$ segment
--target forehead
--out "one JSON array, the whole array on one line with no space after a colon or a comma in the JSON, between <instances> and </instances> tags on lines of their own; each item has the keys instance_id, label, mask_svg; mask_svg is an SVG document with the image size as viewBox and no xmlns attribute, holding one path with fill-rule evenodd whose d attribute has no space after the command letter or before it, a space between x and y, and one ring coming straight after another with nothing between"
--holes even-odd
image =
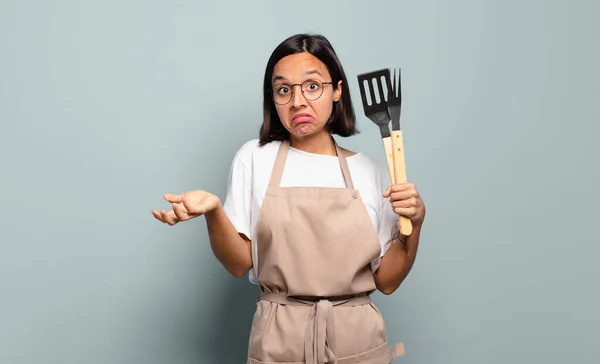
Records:
<instances>
[{"instance_id":1,"label":"forehead","mask_svg":"<svg viewBox=\"0 0 600 364\"><path fill-rule=\"evenodd\" d=\"M272 81L279 80L285 80L294 82L303 80L308 76L318 76L320 75L325 78L330 78L329 73L324 63L308 52L301 53L290 55L283 58L275 65L272 77Z\"/></svg>"}]
</instances>

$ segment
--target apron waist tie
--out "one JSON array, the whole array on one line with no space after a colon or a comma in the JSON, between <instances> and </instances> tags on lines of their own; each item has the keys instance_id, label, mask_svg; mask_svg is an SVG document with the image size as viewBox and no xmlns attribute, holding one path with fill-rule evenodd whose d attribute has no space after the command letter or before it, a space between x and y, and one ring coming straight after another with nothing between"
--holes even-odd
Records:
<instances>
[{"instance_id":1,"label":"apron waist tie","mask_svg":"<svg viewBox=\"0 0 600 364\"><path fill-rule=\"evenodd\" d=\"M280 304L300 306L313 306L313 313L311 319L306 329L305 336L305 360L307 364L323 364L327 362L335 362L335 358L336 348L333 317L331 310L334 306L348 307L368 304L372 301L369 296L365 295L343 298L323 298L319 297L311 298L298 298L277 294L263 292L261 296L262 300Z\"/></svg>"}]
</instances>

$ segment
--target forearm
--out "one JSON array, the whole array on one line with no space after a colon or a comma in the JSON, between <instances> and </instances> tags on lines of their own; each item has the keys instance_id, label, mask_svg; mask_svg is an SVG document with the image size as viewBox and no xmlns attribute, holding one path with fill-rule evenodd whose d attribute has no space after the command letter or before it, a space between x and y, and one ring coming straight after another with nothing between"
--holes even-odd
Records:
<instances>
[{"instance_id":1,"label":"forearm","mask_svg":"<svg viewBox=\"0 0 600 364\"><path fill-rule=\"evenodd\" d=\"M404 242L397 240L391 245L382 258L379 267L374 276L377 287L381 292L387 295L393 294L407 276L412 268L416 258L420 237L421 225L414 225L411 235L407 236L400 236L399 239L404 240Z\"/></svg>"},{"instance_id":2,"label":"forearm","mask_svg":"<svg viewBox=\"0 0 600 364\"><path fill-rule=\"evenodd\" d=\"M252 267L252 263L250 241L243 238L238 232L226 214L221 204L218 207L205 215L212 251L228 272L237 277L240 277L247 273Z\"/></svg>"}]
</instances>

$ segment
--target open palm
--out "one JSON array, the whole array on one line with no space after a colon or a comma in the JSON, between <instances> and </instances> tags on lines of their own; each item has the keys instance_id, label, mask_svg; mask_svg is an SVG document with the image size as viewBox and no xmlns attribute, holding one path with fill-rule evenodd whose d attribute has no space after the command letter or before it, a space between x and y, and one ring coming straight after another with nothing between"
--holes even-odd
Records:
<instances>
[{"instance_id":1,"label":"open palm","mask_svg":"<svg viewBox=\"0 0 600 364\"><path fill-rule=\"evenodd\" d=\"M189 191L182 194L165 194L164 199L172 204L172 208L170 211L160 210L161 211L152 210L154 217L160 221L168 224L172 226L179 222L189 220L207 213L213 210L219 206L220 202L219 198L215 195L201 190L196 190L192 191Z\"/></svg>"}]
</instances>

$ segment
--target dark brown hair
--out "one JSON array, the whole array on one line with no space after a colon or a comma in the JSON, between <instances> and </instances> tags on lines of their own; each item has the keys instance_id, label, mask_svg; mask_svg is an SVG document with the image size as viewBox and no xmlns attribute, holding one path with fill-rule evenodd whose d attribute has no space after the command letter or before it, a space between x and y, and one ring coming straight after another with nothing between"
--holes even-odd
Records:
<instances>
[{"instance_id":1,"label":"dark brown hair","mask_svg":"<svg viewBox=\"0 0 600 364\"><path fill-rule=\"evenodd\" d=\"M275 65L283 58L289 55L306 52L310 53L324 63L330 74L335 88L341 79L342 96L340 100L334 103L333 111L326 126L330 133L345 137L351 136L359 133L357 127L347 79L342 66L330 42L323 35L297 34L286 39L275 48L268 61L264 77L263 92L263 123L260 129L260 145L264 145L274 140L288 140L290 136L288 131L284 128L278 115L271 94L271 80Z\"/></svg>"}]
</instances>

